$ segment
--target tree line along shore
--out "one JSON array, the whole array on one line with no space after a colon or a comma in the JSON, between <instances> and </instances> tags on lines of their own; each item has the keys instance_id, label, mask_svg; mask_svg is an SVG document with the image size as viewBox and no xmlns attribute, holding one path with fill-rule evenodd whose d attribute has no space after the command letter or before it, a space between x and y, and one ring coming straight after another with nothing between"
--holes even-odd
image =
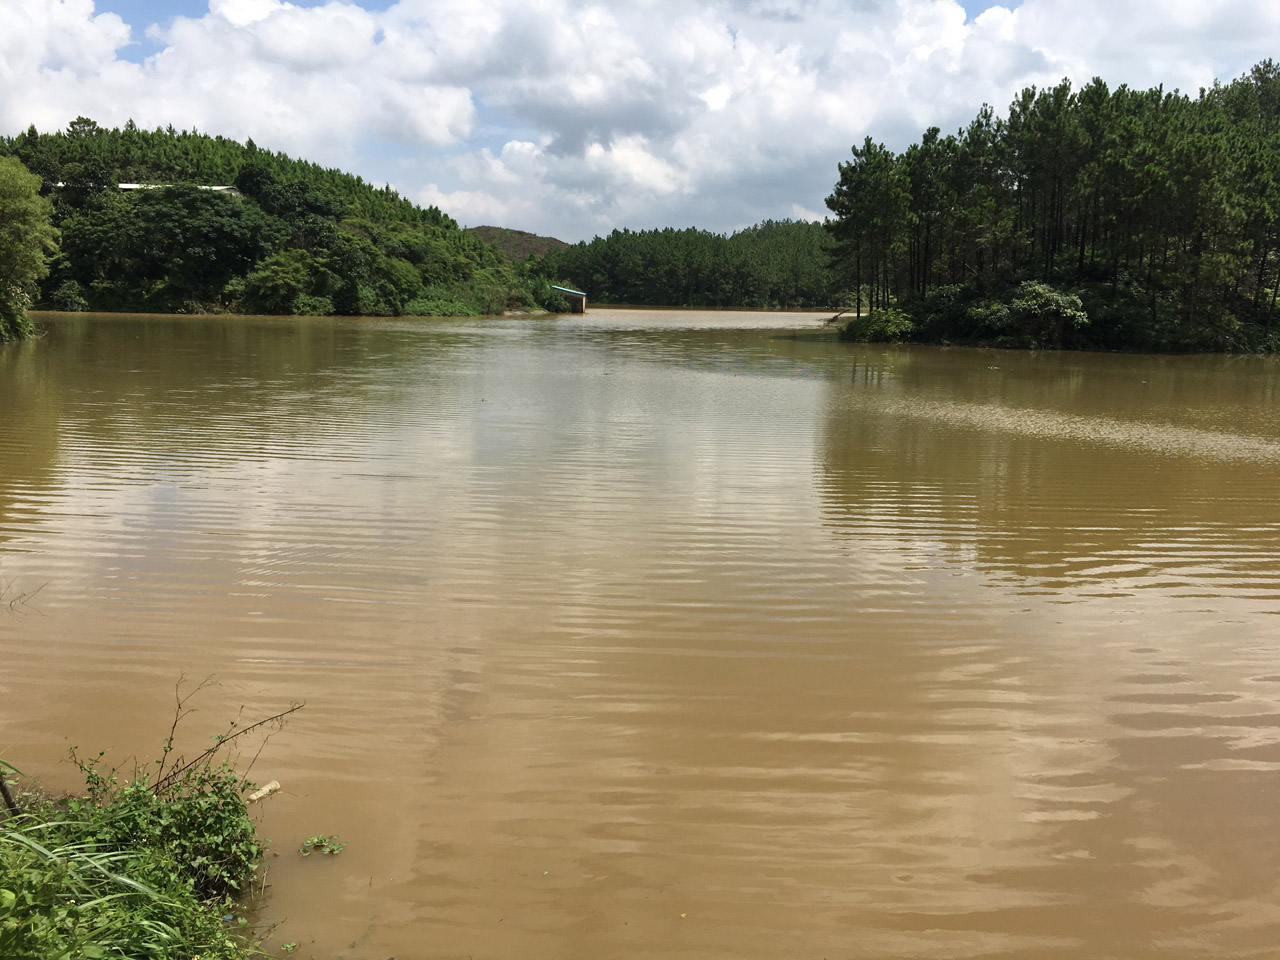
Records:
<instances>
[{"instance_id":1,"label":"tree line along shore","mask_svg":"<svg viewBox=\"0 0 1280 960\"><path fill-rule=\"evenodd\" d=\"M197 131L106 129L81 116L62 131L0 138L0 204L10 225L0 243L0 340L30 332L24 309L368 315L488 315L513 310L567 310L554 285L586 290L592 302L674 306L842 309L846 339L1106 350L1274 352L1280 345L1280 67L1268 59L1230 83L1217 82L1197 95L1109 86L1098 78L1076 91L1069 82L1019 93L1003 117L985 104L968 126L946 137L934 127L900 154L867 137L838 168L826 222L768 221L727 235L697 229L623 230L572 245L494 227L463 231L451 217L345 173Z\"/></svg>"},{"instance_id":2,"label":"tree line along shore","mask_svg":"<svg viewBox=\"0 0 1280 960\"><path fill-rule=\"evenodd\" d=\"M858 309L845 330L849 338L1146 351L1267 351L1280 347L1276 300L1280 285L1280 67L1267 59L1233 82L1202 89L1196 97L1157 88L1141 91L1095 79L1077 91L1066 81L1051 89L1026 89L1001 118L987 105L962 132L944 137L936 127L898 155L868 137L839 168L839 179L828 201L836 266Z\"/></svg>"},{"instance_id":3,"label":"tree line along shore","mask_svg":"<svg viewBox=\"0 0 1280 960\"><path fill-rule=\"evenodd\" d=\"M41 134L34 128L0 142L0 155L19 161L36 180L37 193L51 204L50 218L60 237L37 287L28 283L27 294L35 304L58 310L374 315L482 315L513 309L554 309L564 306L550 286L433 207L420 207L386 187L379 188L351 175L221 137L190 131L103 128L81 116L62 131Z\"/></svg>"}]
</instances>

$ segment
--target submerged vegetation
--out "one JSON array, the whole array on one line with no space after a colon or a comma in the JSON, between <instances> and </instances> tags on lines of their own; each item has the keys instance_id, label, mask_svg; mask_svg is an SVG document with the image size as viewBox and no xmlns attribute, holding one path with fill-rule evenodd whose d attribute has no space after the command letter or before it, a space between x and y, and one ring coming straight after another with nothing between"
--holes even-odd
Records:
<instances>
[{"instance_id":1,"label":"submerged vegetation","mask_svg":"<svg viewBox=\"0 0 1280 960\"><path fill-rule=\"evenodd\" d=\"M1268 59L1231 84L1216 84L1195 98L1162 90L1111 89L1099 78L1077 91L1066 81L1049 90L1024 89L1002 119L986 106L965 130L945 138L935 127L900 155L867 138L839 168L839 180L828 200L837 269L858 313L843 330L848 338L1162 351L1274 351L1280 348L1280 67Z\"/></svg>"},{"instance_id":2,"label":"submerged vegetation","mask_svg":"<svg viewBox=\"0 0 1280 960\"><path fill-rule=\"evenodd\" d=\"M243 797L251 785L225 759L225 749L243 735L281 721L300 707L295 706L270 719L215 737L214 745L190 762L174 756L172 729L161 759L126 781L116 770L102 770L102 755L77 762L85 780L85 794L56 801L30 791L14 801L7 787L0 831L0 956L17 960L62 960L66 958L118 958L132 960L243 960L261 954L251 941L240 907L248 899L262 852ZM179 698L175 724L184 714L185 698ZM0 761L0 777L18 771Z\"/></svg>"},{"instance_id":3,"label":"submerged vegetation","mask_svg":"<svg viewBox=\"0 0 1280 960\"><path fill-rule=\"evenodd\" d=\"M540 306L553 297L548 284L535 278L434 207L421 208L388 188L365 183L361 178L231 140L190 131L103 128L81 116L64 131L40 133L33 127L16 137L0 139L0 156L17 159L38 178L39 193L53 203L53 223L61 232L61 247L37 296L41 304L57 309L370 315L429 314L479 315Z\"/></svg>"}]
</instances>

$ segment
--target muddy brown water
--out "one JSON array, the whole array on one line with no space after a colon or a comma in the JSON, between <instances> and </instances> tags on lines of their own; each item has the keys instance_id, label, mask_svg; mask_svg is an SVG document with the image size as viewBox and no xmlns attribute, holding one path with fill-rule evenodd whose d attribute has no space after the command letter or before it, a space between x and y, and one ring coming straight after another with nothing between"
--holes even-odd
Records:
<instances>
[{"instance_id":1,"label":"muddy brown water","mask_svg":"<svg viewBox=\"0 0 1280 960\"><path fill-rule=\"evenodd\" d=\"M1276 956L1280 922L1280 367L1261 358L1060 355L834 344L814 316L595 310L581 318L462 321L45 316L46 340L0 348L0 579L9 600L40 591L0 616L0 751L56 788L74 784L67 746L153 758L170 721L176 679L216 676L184 723L190 750L236 715L260 716L300 699L308 705L265 748L253 773L285 785L262 809L272 940L318 958L1201 958ZM339 857L297 856L301 838L335 832L350 844Z\"/></svg>"}]
</instances>

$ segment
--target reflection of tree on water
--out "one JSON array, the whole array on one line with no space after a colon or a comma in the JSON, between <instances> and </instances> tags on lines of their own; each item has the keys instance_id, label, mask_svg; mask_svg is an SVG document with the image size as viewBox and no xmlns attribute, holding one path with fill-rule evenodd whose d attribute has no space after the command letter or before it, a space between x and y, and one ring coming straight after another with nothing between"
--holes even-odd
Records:
<instances>
[{"instance_id":1,"label":"reflection of tree on water","mask_svg":"<svg viewBox=\"0 0 1280 960\"><path fill-rule=\"evenodd\" d=\"M97 439L130 442L145 438L177 453L206 451L209 444L291 440L313 444L344 431L367 407L385 405L397 392L409 392L423 381L420 368L457 339L442 334L428 338L401 337L378 322L356 323L326 319L188 318L93 316L61 320L53 327L51 351L58 359L49 376L64 378L57 391L64 410Z\"/></svg>"},{"instance_id":2,"label":"reflection of tree on water","mask_svg":"<svg viewBox=\"0 0 1280 960\"><path fill-rule=\"evenodd\" d=\"M219 465L218 451L233 447L240 456L247 450L270 448L272 457L321 458L352 442L352 422L417 403L421 393L440 378L435 361L467 337L464 331L398 329L395 323L335 321L327 318L190 318L91 316L59 320L50 333L48 378L57 403L56 418L74 426L79 442L90 441L100 454L125 457L138 443L163 452L174 466L198 459L202 469Z\"/></svg>"},{"instance_id":3,"label":"reflection of tree on water","mask_svg":"<svg viewBox=\"0 0 1280 960\"><path fill-rule=\"evenodd\" d=\"M0 544L11 540L19 512L32 509L23 505L32 503L32 494L48 489L55 481L60 437L56 382L46 374L40 341L29 340L0 346L0 409L4 410L6 426L0 437ZM14 589L21 593L22 588L15 584Z\"/></svg>"},{"instance_id":4,"label":"reflection of tree on water","mask_svg":"<svg viewBox=\"0 0 1280 960\"><path fill-rule=\"evenodd\" d=\"M1043 357L983 352L898 350L854 356L845 376L833 381L823 431L819 488L830 521L844 535L896 542L913 562L971 562L986 574L1032 581L1041 588L1121 591L1154 586L1255 596L1280 593L1280 444L1255 414L1269 407L1278 379L1267 366L1223 363L1220 358Z\"/></svg>"},{"instance_id":5,"label":"reflection of tree on water","mask_svg":"<svg viewBox=\"0 0 1280 960\"><path fill-rule=\"evenodd\" d=\"M74 495L68 472L90 461L118 483L175 480L254 458L340 458L365 436L353 423L416 405L448 367L434 362L470 336L462 329L432 329L430 334L391 321L354 323L317 318L138 317L84 314L39 321L48 330L45 339L0 346L0 400L9 424L0 439L0 542L13 539L48 512L51 498ZM163 476L154 475L157 462L164 465Z\"/></svg>"}]
</instances>

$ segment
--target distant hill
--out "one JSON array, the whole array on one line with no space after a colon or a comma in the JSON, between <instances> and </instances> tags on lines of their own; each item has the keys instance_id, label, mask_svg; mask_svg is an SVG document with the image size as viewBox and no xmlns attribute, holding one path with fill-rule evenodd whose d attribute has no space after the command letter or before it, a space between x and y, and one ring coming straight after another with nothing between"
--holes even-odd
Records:
<instances>
[{"instance_id":1,"label":"distant hill","mask_svg":"<svg viewBox=\"0 0 1280 960\"><path fill-rule=\"evenodd\" d=\"M522 261L531 254L541 257L551 250L569 246L565 242L555 238L541 236L523 231L493 226L479 226L472 228L468 228L466 232L474 234L487 243L491 244L512 260Z\"/></svg>"}]
</instances>

